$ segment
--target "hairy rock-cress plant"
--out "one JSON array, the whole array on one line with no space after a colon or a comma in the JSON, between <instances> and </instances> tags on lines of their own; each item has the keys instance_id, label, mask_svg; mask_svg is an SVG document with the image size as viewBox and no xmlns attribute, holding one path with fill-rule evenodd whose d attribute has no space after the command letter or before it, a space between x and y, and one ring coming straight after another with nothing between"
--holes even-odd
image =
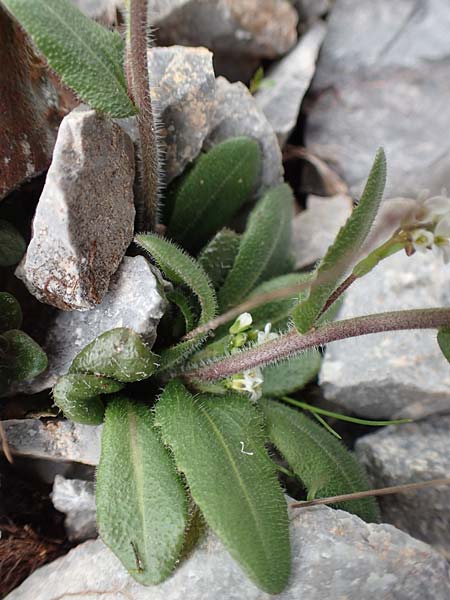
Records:
<instances>
[{"instance_id":1,"label":"hairy rock-cress plant","mask_svg":"<svg viewBox=\"0 0 450 600\"><path fill-rule=\"evenodd\" d=\"M450 308L391 312L332 322L343 291L394 252L403 251L410 255L435 249L450 259L450 201L443 196L409 203L393 234L374 249L364 250L382 200L386 171L384 152L379 149L360 201L314 273L293 274L290 244L293 195L286 183L267 190L254 204L254 188L262 165L259 144L248 138L229 139L199 157L167 191L158 211L158 153L148 80L145 0L129 0L126 41L84 17L68 0L2 0L62 80L106 118L137 115L141 139L139 196L142 224L149 233L137 233L136 244L173 285L168 297L171 306L160 324L156 344L151 351L135 332L121 327L104 333L82 350L53 389L54 401L68 419L90 425L104 424L96 491L99 534L138 582L153 585L166 579L198 537L203 522L213 529L250 578L265 591L278 594L287 584L291 566L286 498L276 473L280 471L300 479L310 498L367 490L367 479L352 454L337 439L321 416L337 416L290 397L318 374L321 361L320 347L339 339L382 331L422 328L437 328L440 348L450 360ZM371 522L378 519L377 505L372 497L343 502L341 507ZM3 329L12 329L17 343L20 318L14 300L3 295L0 300L9 310ZM234 216L249 213L244 230L233 231ZM288 466L278 466L272 459L268 447L275 448ZM306 410L319 421L308 418Z\"/></svg>"}]
</instances>

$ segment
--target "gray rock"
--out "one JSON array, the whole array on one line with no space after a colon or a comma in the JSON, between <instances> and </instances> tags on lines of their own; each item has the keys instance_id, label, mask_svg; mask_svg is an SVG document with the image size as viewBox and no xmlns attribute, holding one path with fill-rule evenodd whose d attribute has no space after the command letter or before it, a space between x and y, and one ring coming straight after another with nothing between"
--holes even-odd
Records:
<instances>
[{"instance_id":1,"label":"gray rock","mask_svg":"<svg viewBox=\"0 0 450 600\"><path fill-rule=\"evenodd\" d=\"M334 0L294 0L294 5L298 11L300 16L300 21L303 23L310 23L325 15L331 8Z\"/></svg>"},{"instance_id":2,"label":"gray rock","mask_svg":"<svg viewBox=\"0 0 450 600\"><path fill-rule=\"evenodd\" d=\"M135 211L133 197L134 167L134 151L131 139L117 124L100 116L93 110L81 107L74 110L63 119L59 130L52 161L36 211L33 224L33 235L26 254L16 273L24 282L31 293L41 301L65 310L75 309L86 310L100 303L107 292L111 275L116 271L133 236Z\"/></svg>"},{"instance_id":3,"label":"gray rock","mask_svg":"<svg viewBox=\"0 0 450 600\"><path fill-rule=\"evenodd\" d=\"M60 475L56 475L53 485L53 490L51 496L54 507L59 511L66 514L65 525L69 540L81 542L93 538L97 538L95 494L94 482L75 479L67 479Z\"/></svg>"},{"instance_id":4,"label":"gray rock","mask_svg":"<svg viewBox=\"0 0 450 600\"><path fill-rule=\"evenodd\" d=\"M431 330L417 330L376 334L332 343L327 348L320 376L320 381L327 399L332 401L345 413L353 412L368 418L391 418L410 417L414 419L450 411L450 366L441 353L436 340L436 332ZM360 315L400 309L448 306L450 302L450 288L444 284L450 278L450 265L443 265L442 261L431 253L417 254L409 258L402 252L387 259L370 273L350 287L345 297L340 318L348 318Z\"/></svg>"},{"instance_id":5,"label":"gray rock","mask_svg":"<svg viewBox=\"0 0 450 600\"><path fill-rule=\"evenodd\" d=\"M343 226L352 211L353 204L351 197L340 195L329 198L324 198L310 195L307 200L307 208L295 217L293 221L293 250L296 261L295 268L299 269L313 264L325 255L326 251L334 240L339 229Z\"/></svg>"},{"instance_id":6,"label":"gray rock","mask_svg":"<svg viewBox=\"0 0 450 600\"><path fill-rule=\"evenodd\" d=\"M117 25L117 11L124 8L124 0L71 0L71 2L85 14L91 18L96 20L108 26Z\"/></svg>"},{"instance_id":7,"label":"gray rock","mask_svg":"<svg viewBox=\"0 0 450 600\"><path fill-rule=\"evenodd\" d=\"M292 512L291 537L293 549L292 581L286 591L276 596L280 600L339 598L350 600L447 600L450 593L450 585L447 561L429 546L388 525L366 524L355 516L326 507L316 507ZM48 600L104 596L111 600L149 600L192 600L242 600L269 600L272 596L258 590L245 576L215 536L210 533L188 559L179 566L174 575L160 585L147 588L135 582L125 571L117 559L100 540L86 542L56 561L37 570L20 586L8 596L8 600Z\"/></svg>"},{"instance_id":8,"label":"gray rock","mask_svg":"<svg viewBox=\"0 0 450 600\"><path fill-rule=\"evenodd\" d=\"M450 416L432 418L420 422L385 428L377 433L360 438L356 444L356 454L366 468L373 487L385 487L433 479L450 478ZM389 495L379 498L383 520L434 546L449 559L450 555L450 486L432 487L410 493Z\"/></svg>"},{"instance_id":9,"label":"gray rock","mask_svg":"<svg viewBox=\"0 0 450 600\"><path fill-rule=\"evenodd\" d=\"M447 0L403 0L393 3L389 0L337 0L328 22L329 29L323 47L312 89L313 96L316 100L309 114L306 133L307 146L323 158L335 161L340 172L349 184L354 195L359 195L370 168L377 146L384 146L387 152L389 171L387 190L388 196L415 195L423 188L436 192L450 184L450 140L442 132L450 130L450 113L447 109L450 99L450 93L446 83L450 77L450 39L448 35L450 16Z\"/></svg>"},{"instance_id":10,"label":"gray rock","mask_svg":"<svg viewBox=\"0 0 450 600\"><path fill-rule=\"evenodd\" d=\"M97 465L100 457L100 443L102 426L87 426L64 420L56 421L42 421L38 419L18 419L16 420L7 420L2 422L8 444L13 455L57 461L79 462L88 465Z\"/></svg>"},{"instance_id":11,"label":"gray rock","mask_svg":"<svg viewBox=\"0 0 450 600\"><path fill-rule=\"evenodd\" d=\"M150 19L157 27L156 35L159 43L163 45L179 44L189 46L205 46L213 51L230 53L236 56L245 55L260 58L275 58L285 53L295 44L297 37L296 27L298 19L297 13L287 0L214 0L154 0L149 6Z\"/></svg>"},{"instance_id":12,"label":"gray rock","mask_svg":"<svg viewBox=\"0 0 450 600\"><path fill-rule=\"evenodd\" d=\"M282 156L276 136L270 124L246 86L239 82L232 84L222 77L216 79L216 91L217 109L212 119L210 133L205 142L205 150L227 139L237 136L248 136L257 140L261 146L263 162L260 180L260 187L264 188L273 186L281 182L283 178Z\"/></svg>"},{"instance_id":13,"label":"gray rock","mask_svg":"<svg viewBox=\"0 0 450 600\"><path fill-rule=\"evenodd\" d=\"M278 137L280 146L284 145L296 125L302 101L314 75L316 62L320 48L326 33L326 25L320 20L303 36L297 46L278 63L265 74L270 85L259 90L255 95L256 102L263 111Z\"/></svg>"},{"instance_id":14,"label":"gray rock","mask_svg":"<svg viewBox=\"0 0 450 600\"><path fill-rule=\"evenodd\" d=\"M100 305L88 311L55 311L51 320L47 325L42 346L48 357L49 367L40 375L29 382L21 383L14 388L12 392L35 393L53 386L58 377L67 373L72 361L81 350L98 336L108 330L119 327L129 327L142 336L147 345L152 346L156 338L156 332L159 322L165 311L167 304L163 289L163 283L157 270L142 256L124 258L118 270L111 279L110 289Z\"/></svg>"}]
</instances>

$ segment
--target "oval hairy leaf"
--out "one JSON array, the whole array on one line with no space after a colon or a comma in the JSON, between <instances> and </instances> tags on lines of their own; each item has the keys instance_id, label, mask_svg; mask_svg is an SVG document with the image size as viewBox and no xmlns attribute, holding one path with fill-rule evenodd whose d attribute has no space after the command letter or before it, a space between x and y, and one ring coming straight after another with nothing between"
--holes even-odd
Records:
<instances>
[{"instance_id":1,"label":"oval hairy leaf","mask_svg":"<svg viewBox=\"0 0 450 600\"><path fill-rule=\"evenodd\" d=\"M54 401L68 419L87 425L97 425L102 424L105 410L104 404L101 395L114 393L122 389L123 384L107 378L89 374L69 374L60 378L53 388L53 395Z\"/></svg>"},{"instance_id":2,"label":"oval hairy leaf","mask_svg":"<svg viewBox=\"0 0 450 600\"><path fill-rule=\"evenodd\" d=\"M246 297L260 280L263 275L269 277L278 269L284 269L288 263L286 258L290 253L290 231L292 215L293 197L290 187L285 183L270 190L266 193L253 210L249 217L247 227L242 239L234 264L218 294L219 304L223 311L237 304Z\"/></svg>"},{"instance_id":3,"label":"oval hairy leaf","mask_svg":"<svg viewBox=\"0 0 450 600\"><path fill-rule=\"evenodd\" d=\"M132 576L140 583L146 585L159 583L169 576L175 566L183 545L185 528L188 522L186 494L171 458L161 442L158 432L154 429L151 411L145 406L135 404L124 397L116 397L107 406L102 438L101 456L97 474L96 496L97 520L100 534L103 540L118 557Z\"/></svg>"},{"instance_id":4,"label":"oval hairy leaf","mask_svg":"<svg viewBox=\"0 0 450 600\"><path fill-rule=\"evenodd\" d=\"M34 378L46 369L48 363L47 356L37 343L24 332L16 329L12 329L3 333L0 337L0 371L2 379L8 385L14 382L18 382Z\"/></svg>"},{"instance_id":5,"label":"oval hairy leaf","mask_svg":"<svg viewBox=\"0 0 450 600\"><path fill-rule=\"evenodd\" d=\"M300 333L308 331L315 323L330 296L353 265L356 257L372 226L382 200L386 179L386 160L384 152L380 147L377 153L364 190L358 205L352 212L345 225L340 229L335 240L328 250L316 271L317 282L312 285L308 298L297 306L293 312L293 319L295 326Z\"/></svg>"},{"instance_id":6,"label":"oval hairy leaf","mask_svg":"<svg viewBox=\"0 0 450 600\"><path fill-rule=\"evenodd\" d=\"M26 244L23 238L17 229L7 221L4 220L0 220L0 267L5 267L17 264L21 259L26 249Z\"/></svg>"},{"instance_id":7,"label":"oval hairy leaf","mask_svg":"<svg viewBox=\"0 0 450 600\"><path fill-rule=\"evenodd\" d=\"M22 313L20 305L17 301L14 296L6 292L0 292L0 333L13 329L18 329L22 323Z\"/></svg>"},{"instance_id":8,"label":"oval hairy leaf","mask_svg":"<svg viewBox=\"0 0 450 600\"><path fill-rule=\"evenodd\" d=\"M139 335L129 328L116 328L103 333L86 346L74 359L70 368L70 373L89 373L111 378L124 383L140 381L149 377L157 370L159 358L144 344Z\"/></svg>"},{"instance_id":9,"label":"oval hairy leaf","mask_svg":"<svg viewBox=\"0 0 450 600\"><path fill-rule=\"evenodd\" d=\"M119 33L109 31L84 15L68 0L4 0L3 3L19 22L30 36L38 49L46 58L50 66L61 78L64 83L71 88L86 102L93 108L115 117L128 117L138 112L128 97L123 67L124 59L124 45Z\"/></svg>"},{"instance_id":10,"label":"oval hairy leaf","mask_svg":"<svg viewBox=\"0 0 450 600\"><path fill-rule=\"evenodd\" d=\"M278 593L285 587L289 574L290 556L286 504L269 458L264 447L263 423L259 412L242 396L231 395L221 398L213 396L201 396L194 398L180 383L173 379L166 387L156 407L155 423L161 428L163 440L172 448L178 469L185 475L193 498L200 508L208 524L222 540L230 552L256 584L268 593Z\"/></svg>"},{"instance_id":11,"label":"oval hairy leaf","mask_svg":"<svg viewBox=\"0 0 450 600\"><path fill-rule=\"evenodd\" d=\"M168 200L169 204L173 204L173 210L168 229L168 235L188 249L194 250L200 247L219 229L228 223L252 193L261 167L261 152L258 142L245 136L226 140L199 157L191 168L174 187L172 193L174 198Z\"/></svg>"},{"instance_id":12,"label":"oval hairy leaf","mask_svg":"<svg viewBox=\"0 0 450 600\"><path fill-rule=\"evenodd\" d=\"M369 489L367 478L361 466L343 444L321 426L313 422L303 414L291 408L274 401L262 398L259 403L266 417L269 438L286 460L293 471L303 482L310 494L315 497L323 497L356 492ZM337 506L355 514L369 522L377 522L379 518L379 511L374 497L339 503Z\"/></svg>"},{"instance_id":13,"label":"oval hairy leaf","mask_svg":"<svg viewBox=\"0 0 450 600\"><path fill-rule=\"evenodd\" d=\"M438 344L442 352L446 359L450 362L450 328L442 328L438 331L437 338Z\"/></svg>"},{"instance_id":14,"label":"oval hairy leaf","mask_svg":"<svg viewBox=\"0 0 450 600\"><path fill-rule=\"evenodd\" d=\"M316 377L321 367L322 358L320 353L317 349L312 349L282 362L264 368L263 373L264 380L262 390L263 395L270 396L278 396L287 394L293 392L302 388Z\"/></svg>"},{"instance_id":15,"label":"oval hairy leaf","mask_svg":"<svg viewBox=\"0 0 450 600\"><path fill-rule=\"evenodd\" d=\"M239 250L241 236L235 232L225 228L218 232L214 237L201 252L198 257L198 261L205 271L216 290L223 284L228 273L233 265Z\"/></svg>"}]
</instances>

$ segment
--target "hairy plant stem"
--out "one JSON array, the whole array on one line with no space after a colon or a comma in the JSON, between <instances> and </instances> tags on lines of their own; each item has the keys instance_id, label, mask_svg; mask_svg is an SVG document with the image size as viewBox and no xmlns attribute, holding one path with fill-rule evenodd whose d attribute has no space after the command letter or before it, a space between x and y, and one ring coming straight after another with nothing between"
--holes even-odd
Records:
<instances>
[{"instance_id":1,"label":"hairy plant stem","mask_svg":"<svg viewBox=\"0 0 450 600\"><path fill-rule=\"evenodd\" d=\"M126 71L129 93L139 110L139 114L137 118L140 137L140 157L137 194L138 198L138 214L137 223L139 228L155 230L157 222L157 216L159 181L159 163L157 137L153 113L148 72L147 43L147 0L129 0L129 8L126 57Z\"/></svg>"},{"instance_id":2,"label":"hairy plant stem","mask_svg":"<svg viewBox=\"0 0 450 600\"><path fill-rule=\"evenodd\" d=\"M441 478L432 480L382 488L374 489L324 498L320 498L313 500L296 502L289 504L289 508L303 508L325 504L334 504L340 502L360 499L368 497L386 495L400 493L405 493L429 487L434 487L442 485L450 485L450 478Z\"/></svg>"},{"instance_id":3,"label":"hairy plant stem","mask_svg":"<svg viewBox=\"0 0 450 600\"><path fill-rule=\"evenodd\" d=\"M211 381L223 379L235 374L260 366L276 362L298 354L307 349L324 345L334 341L380 332L414 329L432 329L450 325L450 308L435 308L398 311L370 315L329 323L300 335L295 329L281 336L276 339L226 357L210 364L185 372L183 376L187 381Z\"/></svg>"}]
</instances>

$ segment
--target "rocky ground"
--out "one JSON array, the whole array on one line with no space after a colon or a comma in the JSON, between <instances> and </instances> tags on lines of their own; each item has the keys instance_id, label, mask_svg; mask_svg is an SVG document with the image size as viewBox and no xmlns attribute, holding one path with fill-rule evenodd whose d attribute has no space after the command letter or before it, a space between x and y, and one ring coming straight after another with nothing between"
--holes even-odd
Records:
<instances>
[{"instance_id":1,"label":"rocky ground","mask_svg":"<svg viewBox=\"0 0 450 600\"><path fill-rule=\"evenodd\" d=\"M321 258L358 197L378 146L384 145L389 163L387 197L416 196L424 187L435 193L450 185L449 144L450 9L446 0L314 0L151 0L156 46L149 50L149 69L165 152L164 180L168 184L204 149L236 135L249 135L260 142L264 161L260 188L288 179L299 202L293 224L296 268L309 268ZM14 462L0 461L0 593L12 600L45 600L103 595L112 600L149 598L148 590L135 582L96 536L93 474L99 458L100 427L82 426L57 418L46 391L66 369L77 352L100 333L114 327L130 326L151 343L165 308L164 282L142 257L123 256L133 236L136 124L130 119L108 124L61 89L42 63L24 66L14 27L0 4L0 53L7 68L0 75L0 215L16 214L11 206L21 206L21 228L25 232L34 215L32 238L15 278L9 271L5 285L26 305L24 326L49 354L49 369L34 381L15 387L13 396L1 400L0 417ZM414 423L375 430L335 424L367 469L374 488L450 476L450 367L439 351L432 331L376 335L333 344L327 349L317 384L309 386L301 398L342 412L371 419L412 418ZM444 600L450 597L450 488L442 486L381 499L382 524L370 526L351 514L322 507L290 511L294 562L291 584L279 599L316 598ZM398 253L347 292L341 311L341 318L393 309L450 305L449 266L430 254L409 258ZM194 599L268 599L245 578L217 539L210 533L168 581L152 589L151 598L175 599L195 588ZM86 14L109 26L121 23L122 0L73 0ZM247 87L254 72L263 64L265 81L253 94ZM92 268L85 277L85 248L92 248ZM119 186L123 200L119 210L111 198ZM11 111L12 102L25 112ZM52 232L58 237L58 254Z\"/></svg>"}]
</instances>

